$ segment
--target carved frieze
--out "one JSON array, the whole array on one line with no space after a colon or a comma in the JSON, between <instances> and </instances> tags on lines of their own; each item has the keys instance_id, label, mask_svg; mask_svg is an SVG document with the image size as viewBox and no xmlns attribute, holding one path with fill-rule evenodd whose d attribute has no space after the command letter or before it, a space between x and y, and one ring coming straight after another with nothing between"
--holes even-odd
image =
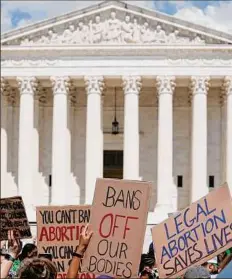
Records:
<instances>
[{"instance_id":1,"label":"carved frieze","mask_svg":"<svg viewBox=\"0 0 232 279\"><path fill-rule=\"evenodd\" d=\"M161 44L176 45L205 45L207 38L197 34L193 33L186 34L186 30L178 28L174 29L169 26L162 25L156 20L149 21L137 16L132 16L128 14L123 18L119 12L119 16L115 11L111 11L108 17L99 15L93 17L82 19L75 22L71 22L64 31L64 28L56 28L45 30L44 29L43 34L35 34L30 37L26 37L16 42L23 46L38 45L69 45L108 44L153 44L157 45ZM213 40L208 40L207 43L210 43Z\"/></svg>"}]
</instances>

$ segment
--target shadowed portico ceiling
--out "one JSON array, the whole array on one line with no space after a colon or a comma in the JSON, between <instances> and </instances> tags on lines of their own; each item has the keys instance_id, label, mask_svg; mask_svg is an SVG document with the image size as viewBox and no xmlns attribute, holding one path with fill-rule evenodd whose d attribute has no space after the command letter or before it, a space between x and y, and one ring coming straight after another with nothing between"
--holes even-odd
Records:
<instances>
[{"instance_id":1,"label":"shadowed portico ceiling","mask_svg":"<svg viewBox=\"0 0 232 279\"><path fill-rule=\"evenodd\" d=\"M87 8L73 12L21 28L6 33L1 36L1 41L2 45L7 47L28 46L38 47L51 46L86 46L98 45L109 46L142 45L157 46L161 45L198 46L221 45L227 45L232 44L232 35L227 33L218 31L175 18L175 17L166 15L159 12L142 8L119 1L108 1L100 4L91 6Z\"/></svg>"}]
</instances>

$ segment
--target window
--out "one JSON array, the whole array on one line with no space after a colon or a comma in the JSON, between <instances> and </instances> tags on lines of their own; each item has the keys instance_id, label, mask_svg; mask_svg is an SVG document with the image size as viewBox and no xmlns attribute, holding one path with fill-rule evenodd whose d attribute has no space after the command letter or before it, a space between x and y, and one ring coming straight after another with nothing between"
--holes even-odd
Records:
<instances>
[{"instance_id":1,"label":"window","mask_svg":"<svg viewBox=\"0 0 232 279\"><path fill-rule=\"evenodd\" d=\"M52 175L49 175L49 187L53 186L52 185Z\"/></svg>"},{"instance_id":2,"label":"window","mask_svg":"<svg viewBox=\"0 0 232 279\"><path fill-rule=\"evenodd\" d=\"M182 175L178 175L177 178L177 187L182 188L183 186L183 176Z\"/></svg>"},{"instance_id":3,"label":"window","mask_svg":"<svg viewBox=\"0 0 232 279\"><path fill-rule=\"evenodd\" d=\"M104 153L104 178L113 178L122 179L123 177L123 151L119 150L105 150Z\"/></svg>"},{"instance_id":4,"label":"window","mask_svg":"<svg viewBox=\"0 0 232 279\"><path fill-rule=\"evenodd\" d=\"M209 188L214 188L214 176L209 176Z\"/></svg>"}]
</instances>

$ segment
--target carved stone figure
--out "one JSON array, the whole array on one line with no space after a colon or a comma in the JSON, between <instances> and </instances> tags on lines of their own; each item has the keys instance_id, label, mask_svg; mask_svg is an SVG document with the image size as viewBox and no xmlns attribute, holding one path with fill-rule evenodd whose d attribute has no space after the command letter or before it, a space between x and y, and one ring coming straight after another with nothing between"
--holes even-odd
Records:
<instances>
[{"instance_id":1,"label":"carved stone figure","mask_svg":"<svg viewBox=\"0 0 232 279\"><path fill-rule=\"evenodd\" d=\"M115 12L111 12L111 16L109 20L108 20L107 37L106 35L107 41L114 42L120 42L121 29L121 25L120 21L116 18L116 14Z\"/></svg>"},{"instance_id":2,"label":"carved stone figure","mask_svg":"<svg viewBox=\"0 0 232 279\"><path fill-rule=\"evenodd\" d=\"M140 35L141 36L140 30L140 26L138 24L137 19L134 19L133 26L133 42L137 43L141 41Z\"/></svg>"},{"instance_id":3,"label":"carved stone figure","mask_svg":"<svg viewBox=\"0 0 232 279\"><path fill-rule=\"evenodd\" d=\"M158 25L155 32L155 38L156 42L161 43L167 42L166 41L166 34L164 30L162 29L160 25Z\"/></svg>"},{"instance_id":4,"label":"carved stone figure","mask_svg":"<svg viewBox=\"0 0 232 279\"><path fill-rule=\"evenodd\" d=\"M21 41L21 45L26 46L33 44L33 41L32 41L27 38L25 38L25 39Z\"/></svg>"},{"instance_id":5,"label":"carved stone figure","mask_svg":"<svg viewBox=\"0 0 232 279\"><path fill-rule=\"evenodd\" d=\"M95 21L95 22L93 25L91 21L90 23L90 28L92 32L91 31L92 35L91 40L93 43L101 43L103 41L104 29L104 25L102 21L101 23L101 19L100 16L96 16Z\"/></svg>"},{"instance_id":6,"label":"carved stone figure","mask_svg":"<svg viewBox=\"0 0 232 279\"><path fill-rule=\"evenodd\" d=\"M197 35L192 42L192 43L197 44L204 44L204 40L201 39L200 36Z\"/></svg>"},{"instance_id":7,"label":"carved stone figure","mask_svg":"<svg viewBox=\"0 0 232 279\"><path fill-rule=\"evenodd\" d=\"M175 31L169 34L168 38L168 42L171 43L175 43L173 44L177 43L179 38L178 39L179 31L180 30L175 30Z\"/></svg>"},{"instance_id":8,"label":"carved stone figure","mask_svg":"<svg viewBox=\"0 0 232 279\"><path fill-rule=\"evenodd\" d=\"M147 43L149 43L153 41L153 38L151 30L150 30L148 22L145 22L141 29L141 38L142 42Z\"/></svg>"},{"instance_id":9,"label":"carved stone figure","mask_svg":"<svg viewBox=\"0 0 232 279\"><path fill-rule=\"evenodd\" d=\"M72 25L70 25L69 28L64 31L62 35L62 42L69 43L71 43L73 38L73 34L75 30L75 27Z\"/></svg>"},{"instance_id":10,"label":"carved stone figure","mask_svg":"<svg viewBox=\"0 0 232 279\"><path fill-rule=\"evenodd\" d=\"M80 38L80 42L83 43L89 43L89 29L87 25L83 25L85 24L83 22L79 22L78 27L79 27L78 29Z\"/></svg>"},{"instance_id":11,"label":"carved stone figure","mask_svg":"<svg viewBox=\"0 0 232 279\"><path fill-rule=\"evenodd\" d=\"M54 44L58 42L58 37L56 33L54 32L52 31L54 30L49 30L48 32L49 40L51 44L54 43Z\"/></svg>"},{"instance_id":12,"label":"carved stone figure","mask_svg":"<svg viewBox=\"0 0 232 279\"><path fill-rule=\"evenodd\" d=\"M49 44L49 38L44 35L40 36L42 37L37 41L37 43L42 44Z\"/></svg>"},{"instance_id":13,"label":"carved stone figure","mask_svg":"<svg viewBox=\"0 0 232 279\"><path fill-rule=\"evenodd\" d=\"M121 28L122 28L121 34L122 42L126 42L129 43L133 42L133 25L130 21L130 16L127 15L125 18L125 20L122 24Z\"/></svg>"}]
</instances>

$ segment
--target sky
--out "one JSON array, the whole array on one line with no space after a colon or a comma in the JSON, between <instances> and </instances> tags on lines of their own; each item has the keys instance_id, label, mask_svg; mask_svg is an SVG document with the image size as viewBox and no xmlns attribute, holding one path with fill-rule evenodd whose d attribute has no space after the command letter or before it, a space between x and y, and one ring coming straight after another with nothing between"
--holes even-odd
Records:
<instances>
[{"instance_id":1,"label":"sky","mask_svg":"<svg viewBox=\"0 0 232 279\"><path fill-rule=\"evenodd\" d=\"M176 17L209 27L223 31L228 32L232 34L232 0L222 1L216 0L212 1L192 0L178 1L154 0L146 1L123 1L134 5L155 10L172 15ZM103 1L94 1L90 0L80 1L56 1L13 1L10 0L6 1L1 1L1 32L4 33L13 29L46 19L57 16L98 3Z\"/></svg>"}]
</instances>

